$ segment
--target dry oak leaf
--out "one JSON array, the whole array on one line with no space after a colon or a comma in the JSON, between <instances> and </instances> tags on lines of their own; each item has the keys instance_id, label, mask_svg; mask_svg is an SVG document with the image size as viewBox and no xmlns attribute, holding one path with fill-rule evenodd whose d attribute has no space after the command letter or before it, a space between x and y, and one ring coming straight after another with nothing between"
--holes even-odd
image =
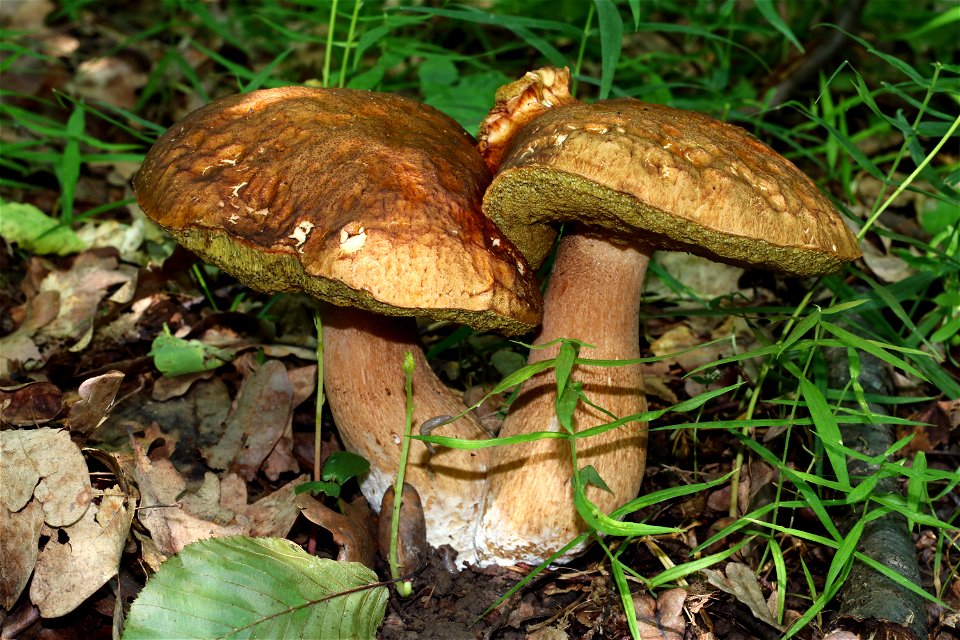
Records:
<instances>
[{"instance_id":1,"label":"dry oak leaf","mask_svg":"<svg viewBox=\"0 0 960 640\"><path fill-rule=\"evenodd\" d=\"M59 617L72 611L94 593L111 578L117 574L122 553L134 514L134 504L123 494L117 485L106 491L99 505L92 505L80 520L61 530L69 539L61 544L55 536L50 539L39 555L30 589L31 600L39 609L44 618Z\"/></svg>"}]
</instances>

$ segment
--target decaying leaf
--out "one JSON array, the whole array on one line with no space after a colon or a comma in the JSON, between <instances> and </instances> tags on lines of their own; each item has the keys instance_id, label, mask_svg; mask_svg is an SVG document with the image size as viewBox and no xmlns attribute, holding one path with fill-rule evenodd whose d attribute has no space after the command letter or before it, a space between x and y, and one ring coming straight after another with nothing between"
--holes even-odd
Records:
<instances>
[{"instance_id":1,"label":"decaying leaf","mask_svg":"<svg viewBox=\"0 0 960 640\"><path fill-rule=\"evenodd\" d=\"M39 503L31 500L24 508L17 512L12 512L5 508L0 507L0 575L0 608L9 611L17 600L33 571L36 561L41 530L43 525L43 513Z\"/></svg>"},{"instance_id":2,"label":"decaying leaf","mask_svg":"<svg viewBox=\"0 0 960 640\"><path fill-rule=\"evenodd\" d=\"M360 497L357 502L363 505L361 509L355 508L345 514L338 513L306 493L296 496L296 503L306 518L329 531L334 540L340 547L337 559L342 562L359 562L371 568L374 566L377 546L370 524L370 514L364 498ZM363 513L362 508L367 510Z\"/></svg>"},{"instance_id":3,"label":"decaying leaf","mask_svg":"<svg viewBox=\"0 0 960 640\"><path fill-rule=\"evenodd\" d=\"M673 282L669 283L658 277L649 277L645 287L645 294L649 296L676 298L673 288L681 288L680 292L688 297L695 296L708 300L718 297L739 293L747 294L738 287L739 278L744 274L744 269L687 253L679 252L661 251L656 254L656 262ZM692 301L692 305L700 304Z\"/></svg>"},{"instance_id":4,"label":"decaying leaf","mask_svg":"<svg viewBox=\"0 0 960 640\"><path fill-rule=\"evenodd\" d=\"M56 418L61 409L63 395L58 387L48 382L32 382L11 387L0 388L0 422L17 426L34 426L48 422Z\"/></svg>"},{"instance_id":5,"label":"decaying leaf","mask_svg":"<svg viewBox=\"0 0 960 640\"><path fill-rule=\"evenodd\" d=\"M72 611L117 573L121 556L134 514L134 504L123 495L117 485L105 491L99 505L93 504L79 521L61 530L67 537L67 541L62 543L54 536L49 540L39 555L30 590L31 601L39 608L42 616L48 618L63 616Z\"/></svg>"},{"instance_id":6,"label":"decaying leaf","mask_svg":"<svg viewBox=\"0 0 960 640\"><path fill-rule=\"evenodd\" d=\"M77 351L86 347L92 337L94 321L101 301L108 297L115 302L128 302L133 293L137 276L137 270L127 265L120 264L115 257L103 256L95 252L86 252L77 256L68 271L51 271L41 283L41 291L60 291L60 308L57 318L41 330L48 337L72 341L71 350Z\"/></svg>"},{"instance_id":7,"label":"decaying leaf","mask_svg":"<svg viewBox=\"0 0 960 640\"><path fill-rule=\"evenodd\" d=\"M48 291L39 294L28 300L23 309L23 319L16 331L0 339L0 380L8 379L14 371L28 370L43 363L44 357L33 338L36 332L56 318L59 312L60 296L58 292Z\"/></svg>"},{"instance_id":8,"label":"decaying leaf","mask_svg":"<svg viewBox=\"0 0 960 640\"><path fill-rule=\"evenodd\" d=\"M90 504L92 491L86 464L78 447L70 440L69 433L60 429L41 428L30 430L16 430L0 431L0 503L11 512L20 511L32 498L39 502L43 510L45 523L53 527L69 526L81 518Z\"/></svg>"},{"instance_id":9,"label":"decaying leaf","mask_svg":"<svg viewBox=\"0 0 960 640\"><path fill-rule=\"evenodd\" d=\"M683 610L687 595L686 589L676 588L664 592L659 595L656 601L648 595L642 594L635 595L633 599L641 640L683 640L686 626Z\"/></svg>"},{"instance_id":10,"label":"decaying leaf","mask_svg":"<svg viewBox=\"0 0 960 640\"><path fill-rule=\"evenodd\" d=\"M777 621L775 613L763 596L757 579L753 571L747 566L740 563L731 562L726 565L725 570L726 575L716 570L706 569L702 571L706 576L709 583L725 592L735 596L739 601L748 606L755 617L780 630L785 629Z\"/></svg>"},{"instance_id":11,"label":"decaying leaf","mask_svg":"<svg viewBox=\"0 0 960 640\"><path fill-rule=\"evenodd\" d=\"M99 427L107 418L124 377L123 373L119 371L111 371L104 374L86 380L80 385L78 392L80 399L71 406L69 412L66 423L71 430L87 434Z\"/></svg>"},{"instance_id":12,"label":"decaying leaf","mask_svg":"<svg viewBox=\"0 0 960 640\"><path fill-rule=\"evenodd\" d=\"M415 487L404 482L400 509L397 542L397 552L401 575L409 574L418 569L424 561L429 547L426 538L426 526L421 499ZM382 558L389 558L394 506L394 487L392 484L385 492L381 502L378 540Z\"/></svg>"},{"instance_id":13,"label":"decaying leaf","mask_svg":"<svg viewBox=\"0 0 960 640\"><path fill-rule=\"evenodd\" d=\"M178 552L189 543L206 538L245 534L248 528L242 524L220 524L201 518L187 511L180 499L186 488L186 481L169 460L150 461L140 443L133 441L135 460L133 472L141 495L139 519L148 530L159 551L168 556Z\"/></svg>"},{"instance_id":14,"label":"decaying leaf","mask_svg":"<svg viewBox=\"0 0 960 640\"><path fill-rule=\"evenodd\" d=\"M295 502L295 487L309 479L308 475L304 474L292 480L275 491L246 506L238 511L247 517L250 523L250 535L260 537L284 537L289 533L300 513L300 509ZM369 507L366 513L369 519Z\"/></svg>"},{"instance_id":15,"label":"decaying leaf","mask_svg":"<svg viewBox=\"0 0 960 640\"><path fill-rule=\"evenodd\" d=\"M293 388L283 365L278 361L270 360L244 379L236 400L236 408L226 420L224 431L212 446L201 449L210 467L224 469L233 467L248 480L252 478L285 431L292 415Z\"/></svg>"},{"instance_id":16,"label":"decaying leaf","mask_svg":"<svg viewBox=\"0 0 960 640\"><path fill-rule=\"evenodd\" d=\"M294 487L308 479L305 475L291 481L279 489L251 504L247 503L246 485L241 477L233 473L227 474L223 480L211 472L206 473L202 485L195 490L188 491L186 481L168 459L152 460L146 456L142 444L134 442L135 457L133 473L141 493L140 520L149 531L156 548L156 555L168 556L177 552L190 542L211 537L221 537L231 535L284 536L290 531L300 511L294 503Z\"/></svg>"}]
</instances>

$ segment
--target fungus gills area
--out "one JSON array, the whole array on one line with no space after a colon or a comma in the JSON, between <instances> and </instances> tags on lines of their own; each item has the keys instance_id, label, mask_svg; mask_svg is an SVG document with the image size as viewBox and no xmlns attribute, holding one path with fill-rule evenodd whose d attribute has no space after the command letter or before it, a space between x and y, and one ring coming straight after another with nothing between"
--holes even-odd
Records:
<instances>
[{"instance_id":1,"label":"fungus gills area","mask_svg":"<svg viewBox=\"0 0 960 640\"><path fill-rule=\"evenodd\" d=\"M829 272L860 255L855 241L830 202L800 170L741 129L698 114L630 100L613 100L589 105L574 102L551 109L522 129L511 141L499 173L484 198L484 210L510 235L534 266L545 256L542 239L546 222L577 221L591 227L612 229L619 239L638 238L659 249L681 250L739 265L772 269L802 276Z\"/></svg>"}]
</instances>

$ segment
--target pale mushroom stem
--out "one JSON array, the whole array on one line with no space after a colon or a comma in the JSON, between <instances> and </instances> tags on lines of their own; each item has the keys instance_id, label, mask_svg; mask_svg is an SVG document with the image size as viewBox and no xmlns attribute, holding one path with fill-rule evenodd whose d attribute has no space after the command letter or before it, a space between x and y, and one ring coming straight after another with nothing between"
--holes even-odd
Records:
<instances>
[{"instance_id":1,"label":"pale mushroom stem","mask_svg":"<svg viewBox=\"0 0 960 640\"><path fill-rule=\"evenodd\" d=\"M427 362L417 337L413 319L385 317L358 310L328 305L323 308L324 374L327 400L346 449L364 456L371 464L370 472L361 483L362 492L375 510L379 509L383 494L396 477L405 422L406 399L402 366L405 352L412 352L415 362L413 381L413 433L417 433L421 422L440 415L456 415L466 410L462 400L438 379ZM477 520L484 496L489 449L466 451L444 448L431 455L422 442L412 441L405 481L415 486L421 497L427 526L427 540L434 547L449 543L458 553L458 563L475 562L474 537ZM455 423L441 427L435 434L470 439L490 437L471 413Z\"/></svg>"},{"instance_id":2,"label":"pale mushroom stem","mask_svg":"<svg viewBox=\"0 0 960 640\"><path fill-rule=\"evenodd\" d=\"M580 355L587 358L616 359L639 359L639 303L651 248L639 244L618 245L577 230L561 240L553 273L545 296L544 321L536 345L563 337L579 339L596 347L582 349ZM481 564L538 563L582 532L585 526L573 506L571 450L564 439L540 439L530 444L495 447L488 477L488 491L477 535L477 548ZM647 434L644 423L629 423L601 435L577 441L578 466L593 465L615 495L590 486L586 495L606 513L634 498L638 493L645 465ZM640 365L613 367L575 366L573 377L581 382L586 396L620 418L645 411L647 407ZM556 380L551 369L526 381L499 434L505 436L541 431L561 431L555 412ZM580 403L574 417L577 431L612 421L610 417ZM558 349L531 350L528 363L556 356Z\"/></svg>"}]
</instances>

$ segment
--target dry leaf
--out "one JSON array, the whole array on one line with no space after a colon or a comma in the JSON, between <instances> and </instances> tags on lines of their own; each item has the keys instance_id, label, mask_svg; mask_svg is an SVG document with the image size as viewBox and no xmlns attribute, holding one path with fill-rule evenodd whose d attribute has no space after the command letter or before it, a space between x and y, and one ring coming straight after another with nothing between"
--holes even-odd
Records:
<instances>
[{"instance_id":1,"label":"dry leaf","mask_svg":"<svg viewBox=\"0 0 960 640\"><path fill-rule=\"evenodd\" d=\"M569 640L568 634L563 630L554 626L549 626L540 628L533 632L528 634L527 635L525 640Z\"/></svg>"},{"instance_id":2,"label":"dry leaf","mask_svg":"<svg viewBox=\"0 0 960 640\"><path fill-rule=\"evenodd\" d=\"M323 504L308 494L304 493L295 497L296 503L306 518L327 530L341 549L337 558L340 562L360 562L371 568L374 566L377 547L370 524L369 509L366 517L352 517L337 512ZM365 505L365 499L361 496L357 501Z\"/></svg>"},{"instance_id":3,"label":"dry leaf","mask_svg":"<svg viewBox=\"0 0 960 640\"><path fill-rule=\"evenodd\" d=\"M124 109L131 110L137 105L138 91L147 81L147 75L134 68L131 63L119 57L110 57L92 58L82 61L76 70L74 78L68 85L71 91L88 100L99 101Z\"/></svg>"},{"instance_id":4,"label":"dry leaf","mask_svg":"<svg viewBox=\"0 0 960 640\"><path fill-rule=\"evenodd\" d=\"M23 321L16 331L0 339L0 380L7 379L16 371L33 369L43 364L44 358L33 337L37 331L54 320L59 312L60 297L58 292L42 292L30 299L23 308Z\"/></svg>"},{"instance_id":5,"label":"dry leaf","mask_svg":"<svg viewBox=\"0 0 960 640\"><path fill-rule=\"evenodd\" d=\"M93 504L79 521L61 530L69 539L61 544L54 535L39 554L29 596L44 618L59 617L72 611L117 573L121 556L134 514L135 508L121 492L119 487L114 486L105 493L99 505Z\"/></svg>"},{"instance_id":6,"label":"dry leaf","mask_svg":"<svg viewBox=\"0 0 960 640\"><path fill-rule=\"evenodd\" d=\"M283 434L292 416L292 404L293 388L281 362L273 360L264 364L244 379L235 401L236 407L226 420L224 431L213 446L200 449L209 465L217 469L225 469L235 465L235 469L248 480L254 477L261 464Z\"/></svg>"},{"instance_id":7,"label":"dry leaf","mask_svg":"<svg viewBox=\"0 0 960 640\"><path fill-rule=\"evenodd\" d=\"M683 640L686 627L686 621L683 614L683 609L687 594L686 590L678 588L662 592L655 602L652 597L644 594L636 594L633 598L641 640Z\"/></svg>"},{"instance_id":8,"label":"dry leaf","mask_svg":"<svg viewBox=\"0 0 960 640\"><path fill-rule=\"evenodd\" d=\"M248 528L242 525L232 524L221 525L190 514L179 501L187 483L168 460L150 461L140 443L133 441L135 459L133 473L141 494L140 521L150 532L159 552L168 556L178 552L189 543L216 536L242 535L248 533Z\"/></svg>"},{"instance_id":9,"label":"dry leaf","mask_svg":"<svg viewBox=\"0 0 960 640\"><path fill-rule=\"evenodd\" d=\"M735 293L742 293L748 298L747 292L740 289L737 284L744 272L743 268L715 262L709 259L682 252L657 252L655 259L659 266L694 294L706 300ZM650 277L646 284L644 293L649 296L676 298L676 294L657 277Z\"/></svg>"},{"instance_id":10,"label":"dry leaf","mask_svg":"<svg viewBox=\"0 0 960 640\"><path fill-rule=\"evenodd\" d=\"M124 377L123 372L114 370L86 380L80 385L78 392L80 399L71 406L69 412L66 423L70 430L88 434L100 426L107 418L113 406L114 400Z\"/></svg>"},{"instance_id":11,"label":"dry leaf","mask_svg":"<svg viewBox=\"0 0 960 640\"><path fill-rule=\"evenodd\" d=\"M41 529L43 525L43 513L39 503L31 500L21 511L13 512L0 506L0 565L3 569L0 573L0 608L10 611L32 574L36 560Z\"/></svg>"},{"instance_id":12,"label":"dry leaf","mask_svg":"<svg viewBox=\"0 0 960 640\"><path fill-rule=\"evenodd\" d=\"M34 426L48 422L56 418L61 409L63 394L57 386L47 382L32 382L10 387L0 388L0 422L18 426Z\"/></svg>"},{"instance_id":13,"label":"dry leaf","mask_svg":"<svg viewBox=\"0 0 960 640\"><path fill-rule=\"evenodd\" d=\"M247 503L247 489L245 481L236 473L228 473L220 482L220 506L246 518L250 528L249 534L258 537L286 537L301 512L295 501L295 487L309 480L309 475L303 474L271 493L251 504Z\"/></svg>"},{"instance_id":14,"label":"dry leaf","mask_svg":"<svg viewBox=\"0 0 960 640\"><path fill-rule=\"evenodd\" d=\"M16 430L0 431L0 503L12 512L20 511L32 497L42 505L45 522L52 527L67 526L79 520L90 504L92 491L86 464L78 447L71 441L68 431L46 428L30 430Z\"/></svg>"},{"instance_id":15,"label":"dry leaf","mask_svg":"<svg viewBox=\"0 0 960 640\"><path fill-rule=\"evenodd\" d=\"M300 512L299 508L295 502L295 487L309 480L309 475L303 474L275 491L261 498L252 504L248 505L241 511L250 521L250 535L266 537L285 537L291 530ZM370 512L367 506L367 517L369 521Z\"/></svg>"},{"instance_id":16,"label":"dry leaf","mask_svg":"<svg viewBox=\"0 0 960 640\"><path fill-rule=\"evenodd\" d=\"M771 610L763 596L757 579L753 571L747 566L740 563L731 562L726 565L726 575L711 569L702 570L711 584L725 592L735 596L739 601L748 606L755 617L782 631L784 628L777 622L775 614Z\"/></svg>"},{"instance_id":17,"label":"dry leaf","mask_svg":"<svg viewBox=\"0 0 960 640\"><path fill-rule=\"evenodd\" d=\"M133 267L118 264L116 258L102 256L94 252L86 252L78 255L68 271L52 271L41 282L41 290L59 292L61 304L57 318L42 329L40 333L49 337L67 339L75 342L69 349L76 351L84 348L92 337L93 325L101 301L109 295L121 303L132 293L136 283L137 271ZM118 296L109 292L118 285L122 285L126 292Z\"/></svg>"},{"instance_id":18,"label":"dry leaf","mask_svg":"<svg viewBox=\"0 0 960 640\"><path fill-rule=\"evenodd\" d=\"M892 283L901 281L917 272L908 263L898 256L883 252L870 242L861 243L863 259L872 272L884 283Z\"/></svg>"}]
</instances>

